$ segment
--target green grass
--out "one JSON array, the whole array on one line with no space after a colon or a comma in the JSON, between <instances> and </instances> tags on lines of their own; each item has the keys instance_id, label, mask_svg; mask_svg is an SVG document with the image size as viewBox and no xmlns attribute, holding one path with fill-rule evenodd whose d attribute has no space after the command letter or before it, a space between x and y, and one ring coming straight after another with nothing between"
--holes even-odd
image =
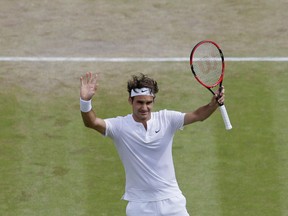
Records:
<instances>
[{"instance_id":1,"label":"green grass","mask_svg":"<svg viewBox=\"0 0 288 216\"><path fill-rule=\"evenodd\" d=\"M78 99L78 77L73 75L73 82L62 80L62 88L54 88L40 94L35 94L35 90L46 83L59 80L52 70L45 74L46 80L36 78L32 81L21 77L23 85L17 85L10 82L10 78L2 75L1 80L6 79L1 88L1 101L5 101L5 106L1 106L1 129L0 148L1 176L0 180L1 192L0 210L5 215L124 215L126 203L120 200L124 187L124 172L112 142L91 130L84 128L80 117ZM284 90L287 76L283 71L288 68L286 63L229 63L225 81L227 96L226 104L233 126L232 131L225 131L219 110L207 121L189 126L177 133L173 150L179 184L187 198L187 205L190 212L195 215L287 215L287 151L285 127L287 120L287 103ZM210 100L210 93L197 84L190 74L186 63L156 63L151 65L152 69L144 69L149 75L159 64L158 71L152 75L159 80L160 89L155 106L156 110L164 108L186 111L194 109ZM130 77L131 72L119 77L110 72L101 74L100 88L93 102L100 116L108 117L130 112L127 96L125 79ZM114 87L119 88L118 92L109 92L110 83L114 83ZM129 67L144 68L146 63L142 65L129 64ZM274 76L269 77L272 69ZM181 71L175 72L178 67ZM33 82L38 83L32 87ZM54 64L53 69L58 68Z\"/></svg>"},{"instance_id":2,"label":"green grass","mask_svg":"<svg viewBox=\"0 0 288 216\"><path fill-rule=\"evenodd\" d=\"M131 113L131 108L127 101L126 82L132 74L145 73L151 75L158 81L160 89L156 99L155 110L166 109L189 111L209 102L212 95L193 79L188 62L154 63L53 62L0 62L0 214L4 216L71 216L115 216L125 215L126 202L120 200L124 190L124 171L112 141L83 126L79 110L79 76L88 71L99 72L101 78L97 94L92 101L98 115L104 118ZM194 44L203 39L212 39L219 43L227 57L242 56L287 56L287 4L285 0L273 1L230 1L225 0L209 1L162 1L94 0L50 2L33 0L20 2L4 0L0 4L1 20L0 56L57 56L124 57L188 57ZM206 121L189 126L176 134L173 149L177 178L181 188L187 199L187 207L191 215L207 216L284 216L288 215L288 155L287 139L288 105L286 88L288 64L284 62L228 62L224 84L226 88L226 105L233 127L231 131L225 131L219 110Z\"/></svg>"}]
</instances>

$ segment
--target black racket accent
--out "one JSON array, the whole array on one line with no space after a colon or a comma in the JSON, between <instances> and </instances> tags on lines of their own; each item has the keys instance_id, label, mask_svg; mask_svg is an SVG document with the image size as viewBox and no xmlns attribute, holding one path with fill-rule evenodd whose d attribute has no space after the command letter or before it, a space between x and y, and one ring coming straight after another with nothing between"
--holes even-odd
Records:
<instances>
[{"instance_id":1,"label":"black racket accent","mask_svg":"<svg viewBox=\"0 0 288 216\"><path fill-rule=\"evenodd\" d=\"M232 128L224 103L219 103L218 100L221 94L222 88L222 81L223 83L225 65L224 58L224 54L220 48L214 41L205 40L196 44L192 50L190 56L190 65L192 73L197 81L206 88L215 96L215 92L211 89L219 85L217 101L220 106L220 110L225 124L226 129L228 130Z\"/></svg>"}]
</instances>

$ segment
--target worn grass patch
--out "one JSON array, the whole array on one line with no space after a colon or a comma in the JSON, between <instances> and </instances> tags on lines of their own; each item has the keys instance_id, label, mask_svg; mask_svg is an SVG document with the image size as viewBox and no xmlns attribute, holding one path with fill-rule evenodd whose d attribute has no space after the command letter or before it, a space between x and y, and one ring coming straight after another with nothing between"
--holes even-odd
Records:
<instances>
[{"instance_id":1,"label":"worn grass patch","mask_svg":"<svg viewBox=\"0 0 288 216\"><path fill-rule=\"evenodd\" d=\"M209 101L212 96L192 78L188 62L172 63L87 63L0 62L0 209L1 215L37 216L54 215L125 215L125 202L119 200L124 191L124 172L112 142L91 130L84 128L79 111L79 76L88 71L99 72L101 78L98 92L92 103L100 117L105 118L130 113L130 107L127 101L126 82L132 74L145 73L157 79L160 88L155 107L156 111L164 108L182 111L192 110ZM226 56L285 56L287 52L287 3L283 0L275 2L269 1L194 1L192 5L189 0L177 1L99 1L86 0L78 1L11 1L5 0L0 3L1 20L0 56L67 56L112 57L188 57L191 49L199 40L212 39L220 44ZM187 206L191 215L212 215L216 216L245 215L260 215L275 216L288 214L287 155L287 96L285 88L288 78L285 72L288 68L287 63L229 62L224 83L227 92L226 105L233 127L232 131L226 132L218 110L208 121L190 126L176 134L173 150L178 181L187 199Z\"/></svg>"}]
</instances>

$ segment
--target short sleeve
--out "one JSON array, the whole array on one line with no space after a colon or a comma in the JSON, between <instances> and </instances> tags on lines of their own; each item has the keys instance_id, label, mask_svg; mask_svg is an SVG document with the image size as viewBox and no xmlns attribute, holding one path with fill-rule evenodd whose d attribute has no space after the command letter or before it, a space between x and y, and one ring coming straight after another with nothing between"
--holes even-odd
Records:
<instances>
[{"instance_id":1,"label":"short sleeve","mask_svg":"<svg viewBox=\"0 0 288 216\"><path fill-rule=\"evenodd\" d=\"M120 129L121 131L122 123L122 117L115 117L117 118L112 118L104 119L104 120L106 124L106 130L104 135L108 137L114 138L117 134L119 134Z\"/></svg>"},{"instance_id":2,"label":"short sleeve","mask_svg":"<svg viewBox=\"0 0 288 216\"><path fill-rule=\"evenodd\" d=\"M174 131L181 129L183 129L184 123L184 119L185 113L180 112L176 111L165 110L166 115L167 119L169 119L170 124Z\"/></svg>"}]
</instances>

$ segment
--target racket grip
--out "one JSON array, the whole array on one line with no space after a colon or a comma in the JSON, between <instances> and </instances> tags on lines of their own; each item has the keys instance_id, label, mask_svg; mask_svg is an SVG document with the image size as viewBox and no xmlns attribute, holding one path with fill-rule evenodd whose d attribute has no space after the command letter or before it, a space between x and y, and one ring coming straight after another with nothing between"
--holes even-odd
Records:
<instances>
[{"instance_id":1,"label":"racket grip","mask_svg":"<svg viewBox=\"0 0 288 216\"><path fill-rule=\"evenodd\" d=\"M220 105L220 108L219 106L221 113L225 126L226 130L228 130L232 129L232 125L231 125L230 121L225 105L223 104L224 105Z\"/></svg>"}]
</instances>

